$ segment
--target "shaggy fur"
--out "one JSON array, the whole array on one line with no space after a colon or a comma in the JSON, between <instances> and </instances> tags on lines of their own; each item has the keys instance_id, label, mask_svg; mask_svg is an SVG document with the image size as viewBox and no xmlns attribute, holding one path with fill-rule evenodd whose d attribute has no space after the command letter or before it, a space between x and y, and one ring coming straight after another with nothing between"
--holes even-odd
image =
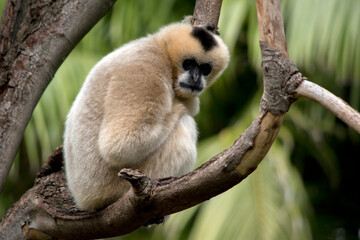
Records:
<instances>
[{"instance_id":1,"label":"shaggy fur","mask_svg":"<svg viewBox=\"0 0 360 240\"><path fill-rule=\"evenodd\" d=\"M195 92L179 86L180 81L187 81L186 72L182 67L182 62L188 58L194 58L199 63L209 63L213 67L210 75L200 77L204 84L205 88L212 84L226 67L229 59L229 54L226 46L218 36L211 34L216 42L211 48L205 51L199 39L193 36L193 26L183 23L167 25L154 34L128 43L103 58L90 72L67 117L64 139L65 162L68 185L78 207L89 210L102 208L119 198L130 186L127 182L118 177L117 173L123 168L135 168L142 171L151 178L158 178L170 176L180 176L190 171L195 163L197 155L196 147L197 139L197 133L196 124L193 118L199 111L199 103L198 96L202 91Z\"/></svg>"}]
</instances>

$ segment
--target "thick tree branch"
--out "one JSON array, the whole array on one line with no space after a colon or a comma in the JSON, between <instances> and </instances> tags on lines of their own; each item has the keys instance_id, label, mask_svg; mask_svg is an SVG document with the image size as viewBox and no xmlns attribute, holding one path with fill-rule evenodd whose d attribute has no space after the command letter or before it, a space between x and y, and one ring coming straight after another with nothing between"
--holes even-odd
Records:
<instances>
[{"instance_id":1,"label":"thick tree branch","mask_svg":"<svg viewBox=\"0 0 360 240\"><path fill-rule=\"evenodd\" d=\"M258 25L259 31L260 41L264 42L270 47L276 49L280 51L284 58L288 59L289 57L285 35L283 21L281 11L280 1L256 0L257 15Z\"/></svg>"},{"instance_id":2,"label":"thick tree branch","mask_svg":"<svg viewBox=\"0 0 360 240\"><path fill-rule=\"evenodd\" d=\"M222 0L216 0L218 1L210 0L197 0L195 5L193 17L193 23L194 25L213 24L216 26L218 25L218 21L219 19L222 2Z\"/></svg>"},{"instance_id":3,"label":"thick tree branch","mask_svg":"<svg viewBox=\"0 0 360 240\"><path fill-rule=\"evenodd\" d=\"M0 192L6 180L10 168L14 159L27 124L40 97L62 62L79 41L112 6L116 0L97 1L93 0L61 0L57 1L41 0L8 0L4 9L0 27L0 136Z\"/></svg>"}]
</instances>

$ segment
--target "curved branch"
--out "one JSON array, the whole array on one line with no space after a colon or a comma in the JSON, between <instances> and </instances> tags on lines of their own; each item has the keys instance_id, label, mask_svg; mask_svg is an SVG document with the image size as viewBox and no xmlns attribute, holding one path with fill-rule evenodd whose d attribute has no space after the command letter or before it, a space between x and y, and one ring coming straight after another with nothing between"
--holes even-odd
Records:
<instances>
[{"instance_id":1,"label":"curved branch","mask_svg":"<svg viewBox=\"0 0 360 240\"><path fill-rule=\"evenodd\" d=\"M336 116L360 134L360 116L359 112L350 107L347 103L330 92L318 85L309 81L305 80L297 87L296 91L297 95L308 98L317 102L324 107L332 112Z\"/></svg>"}]
</instances>

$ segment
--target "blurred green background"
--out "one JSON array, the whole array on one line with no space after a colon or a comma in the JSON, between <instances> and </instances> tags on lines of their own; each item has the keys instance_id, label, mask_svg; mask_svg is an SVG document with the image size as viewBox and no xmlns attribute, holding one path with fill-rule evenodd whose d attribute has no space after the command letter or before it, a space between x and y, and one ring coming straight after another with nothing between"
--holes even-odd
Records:
<instances>
[{"instance_id":1,"label":"blurred green background","mask_svg":"<svg viewBox=\"0 0 360 240\"><path fill-rule=\"evenodd\" d=\"M319 105L306 99L300 99L291 107L277 139L266 157L254 173L233 189L200 205L174 215L163 225L149 229L143 228L117 239L262 239L360 239L360 186L359 162L360 136ZM36 172L54 149L61 144L65 117L88 72L99 59L124 43L156 31L162 25L181 20L183 16L192 14L195 1L165 0L119 0L108 14L93 28L64 62L34 111L4 189L0 197L0 218L6 211L33 183ZM360 98L360 0L283 0L282 4L283 14L290 57L306 77L339 96L359 111ZM224 74L210 90L201 96L201 112L196 118L200 133L198 165L229 146L257 115L262 89L255 0L224 0L219 24L221 35L231 51L231 63ZM0 13L4 7L5 1L0 2Z\"/></svg>"}]
</instances>

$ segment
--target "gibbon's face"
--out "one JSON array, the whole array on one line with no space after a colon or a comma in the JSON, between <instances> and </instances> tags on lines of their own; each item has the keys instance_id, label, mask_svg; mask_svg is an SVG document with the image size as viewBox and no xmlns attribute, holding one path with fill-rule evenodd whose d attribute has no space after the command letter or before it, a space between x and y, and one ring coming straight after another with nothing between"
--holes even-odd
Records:
<instances>
[{"instance_id":1,"label":"gibbon's face","mask_svg":"<svg viewBox=\"0 0 360 240\"><path fill-rule=\"evenodd\" d=\"M187 98L195 97L202 93L204 89L211 85L226 67L229 60L229 53L227 47L220 38L208 30L204 27L194 27L188 24L173 24L163 30L165 33L163 37L170 58L172 62L174 75L173 84L176 96Z\"/></svg>"},{"instance_id":2,"label":"gibbon's face","mask_svg":"<svg viewBox=\"0 0 360 240\"><path fill-rule=\"evenodd\" d=\"M177 80L177 89L187 95L193 95L197 96L205 89L206 85L206 77L211 73L212 69L211 63L206 62L204 63L199 62L196 58L190 58L183 59L181 66L181 72Z\"/></svg>"}]
</instances>

